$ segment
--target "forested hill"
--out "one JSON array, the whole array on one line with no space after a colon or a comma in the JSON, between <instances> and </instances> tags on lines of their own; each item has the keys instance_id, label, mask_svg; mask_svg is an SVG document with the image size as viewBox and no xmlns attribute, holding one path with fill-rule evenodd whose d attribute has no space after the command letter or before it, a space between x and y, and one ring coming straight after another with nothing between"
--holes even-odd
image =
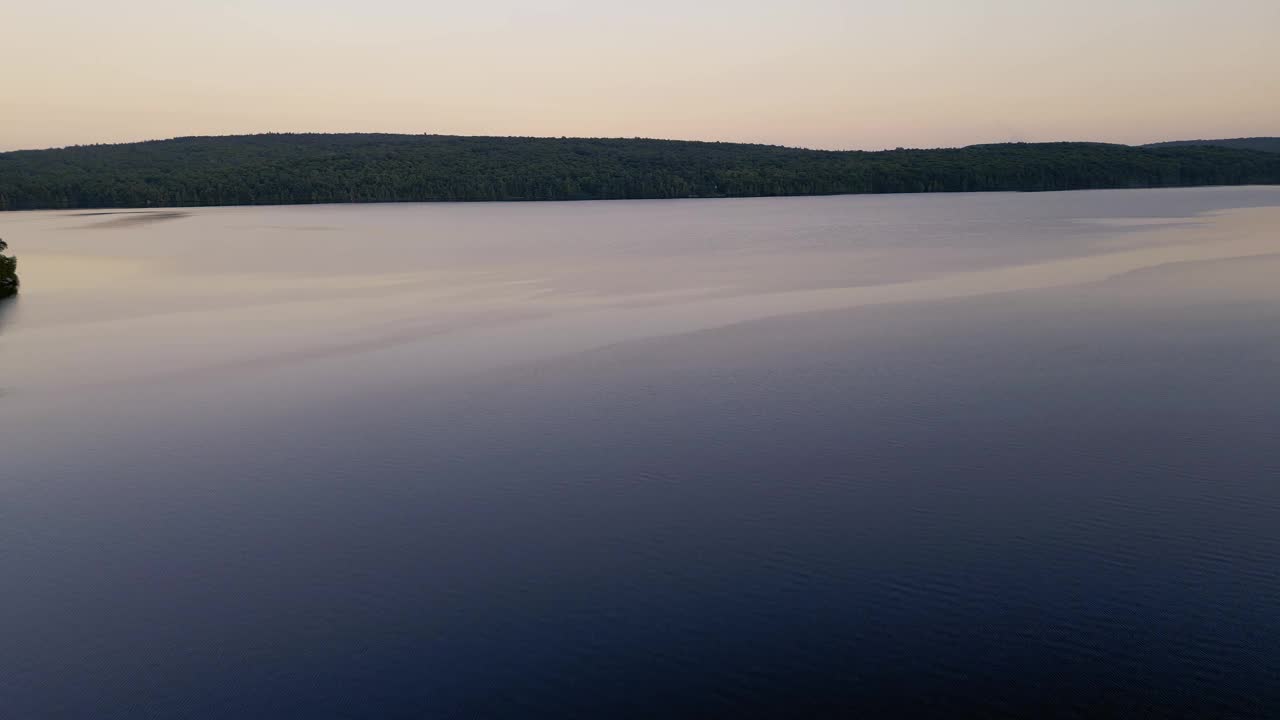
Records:
<instances>
[{"instance_id":1,"label":"forested hill","mask_svg":"<svg viewBox=\"0 0 1280 720\"><path fill-rule=\"evenodd\" d=\"M1248 138L1174 141L1155 143L1143 146L1149 148L1164 148L1194 146L1212 146L1268 152L1280 153L1280 137L1254 137Z\"/></svg>"},{"instance_id":2,"label":"forested hill","mask_svg":"<svg viewBox=\"0 0 1280 720\"><path fill-rule=\"evenodd\" d=\"M139 143L0 153L0 209L76 208L348 202L620 199L955 191L1016 191L1280 183L1280 154L1207 146L1142 148L1092 143L1002 144L955 149L834 152L757 145L633 139L513 138L362 134L272 134L247 136L193 137Z\"/></svg>"}]
</instances>

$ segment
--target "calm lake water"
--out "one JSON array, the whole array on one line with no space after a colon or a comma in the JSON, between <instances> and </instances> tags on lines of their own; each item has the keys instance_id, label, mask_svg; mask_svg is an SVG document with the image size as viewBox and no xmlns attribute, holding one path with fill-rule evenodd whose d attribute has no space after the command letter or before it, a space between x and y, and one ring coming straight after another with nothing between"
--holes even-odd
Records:
<instances>
[{"instance_id":1,"label":"calm lake water","mask_svg":"<svg viewBox=\"0 0 1280 720\"><path fill-rule=\"evenodd\" d=\"M0 714L12 718L426 718L800 715L1277 717L1280 703L1280 187L1143 191L524 204L425 204L0 214L0 233L20 258L25 292L0 311Z\"/></svg>"}]
</instances>

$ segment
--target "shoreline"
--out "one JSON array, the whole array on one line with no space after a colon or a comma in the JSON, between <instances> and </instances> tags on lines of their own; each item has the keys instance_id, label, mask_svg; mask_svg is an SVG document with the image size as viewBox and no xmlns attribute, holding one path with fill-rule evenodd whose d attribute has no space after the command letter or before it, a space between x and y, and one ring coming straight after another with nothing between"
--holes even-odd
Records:
<instances>
[{"instance_id":1,"label":"shoreline","mask_svg":"<svg viewBox=\"0 0 1280 720\"><path fill-rule=\"evenodd\" d=\"M622 198L457 200L374 200L347 202L234 203L230 204L143 206L92 206L0 209L0 216L27 213L66 213L71 216L112 215L170 213L191 210L222 208L312 207L345 207L367 205L478 205L618 203L754 200L763 199L863 197L949 196L1018 194L1043 195L1058 193L1074 193L1136 191L1268 188L1280 188L1280 183L1255 183L1234 184L1170 185L1101 187L1041 190L974 190L954 191L946 190L928 191L820 193L800 194Z\"/></svg>"}]
</instances>

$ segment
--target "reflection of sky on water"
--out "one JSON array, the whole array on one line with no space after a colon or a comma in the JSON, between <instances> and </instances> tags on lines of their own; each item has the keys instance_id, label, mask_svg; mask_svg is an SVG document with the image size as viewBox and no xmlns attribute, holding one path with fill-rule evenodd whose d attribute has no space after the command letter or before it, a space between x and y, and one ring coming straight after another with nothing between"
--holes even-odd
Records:
<instances>
[{"instance_id":1,"label":"reflection of sky on water","mask_svg":"<svg viewBox=\"0 0 1280 720\"><path fill-rule=\"evenodd\" d=\"M925 301L1084 283L1167 263L1264 255L1275 251L1263 228L1276 210L1257 206L1276 199L1273 188L1160 191L769 199L712 201L213 208L109 214L106 227L98 213L20 213L0 218L18 220L6 232L20 241L27 302L20 323L9 321L5 339L24 348L5 368L11 382L36 392L154 381L360 355L388 382L401 375L436 375L537 359L640 338L693 331L778 315L878 304ZM1202 214L1158 218L1153 211L1175 209Z\"/></svg>"},{"instance_id":2,"label":"reflection of sky on water","mask_svg":"<svg viewBox=\"0 0 1280 720\"><path fill-rule=\"evenodd\" d=\"M1280 705L1276 560L1280 558L1280 409L1271 390L1280 357L1276 188L1177 191L642 203L202 209L162 222L79 232L75 224L102 220L59 213L0 214L0 228L30 269L20 302L0 305L0 655L0 699L16 718L331 717L342 707L350 717L897 717L945 710L945 716L1271 716Z\"/></svg>"}]
</instances>

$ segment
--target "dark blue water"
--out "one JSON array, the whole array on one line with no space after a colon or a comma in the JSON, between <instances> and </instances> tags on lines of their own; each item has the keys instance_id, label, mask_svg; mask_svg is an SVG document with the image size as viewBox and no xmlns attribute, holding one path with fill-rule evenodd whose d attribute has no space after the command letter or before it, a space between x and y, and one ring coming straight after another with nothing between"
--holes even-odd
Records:
<instances>
[{"instance_id":1,"label":"dark blue water","mask_svg":"<svg viewBox=\"0 0 1280 720\"><path fill-rule=\"evenodd\" d=\"M572 312L508 313L491 329L422 329L407 320L445 311L406 300L392 340L354 347L334 339L388 316L384 305L344 320L335 302L330 332L286 337L300 352L278 355L283 322L259 338L240 314L210 338L191 306L170 315L152 343L165 368L125 363L104 337L153 327L54 312L74 291L30 292L0 318L0 366L13 359L0 399L0 716L19 718L371 718L811 716L1066 717L1273 717L1280 712L1280 296L1280 216L1254 192L1210 197L1233 212L1164 225L1147 218L1062 238L1078 251L1046 250L1045 259L1111 256L1118 269L1095 278L1075 265L1035 265L1013 291L997 272L990 292L939 293L927 284L900 301L841 303L760 293L598 304L576 292ZM172 357L213 355L239 342L263 353L172 367ZM964 242L950 244L959 273L1005 266L965 254ZM909 219L923 198L902 198L894 211ZM753 258L752 277L767 277L769 256ZM792 201L774 199L751 208L766 215ZM648 330L619 338L610 321ZM1123 251L1155 252L1139 269ZM1054 196L1001 196L1012 206ZM646 205L609 204L639 219ZM93 369L96 342L112 370ZM514 304L547 301L542 287ZM179 304L185 290L154 284ZM258 317L280 307L255 300ZM732 211L705 221L733 225Z\"/></svg>"}]
</instances>

